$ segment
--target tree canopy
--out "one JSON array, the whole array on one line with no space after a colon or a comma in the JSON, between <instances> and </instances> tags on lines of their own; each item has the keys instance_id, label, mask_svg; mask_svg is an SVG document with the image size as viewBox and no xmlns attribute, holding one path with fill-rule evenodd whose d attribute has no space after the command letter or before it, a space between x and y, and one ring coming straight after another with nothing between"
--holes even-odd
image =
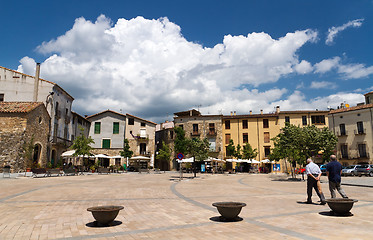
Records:
<instances>
[{"instance_id":1,"label":"tree canopy","mask_svg":"<svg viewBox=\"0 0 373 240\"><path fill-rule=\"evenodd\" d=\"M257 155L258 154L257 149L253 149L251 145L248 143L246 143L243 147L242 151L242 155L244 159L254 159Z\"/></svg>"},{"instance_id":2,"label":"tree canopy","mask_svg":"<svg viewBox=\"0 0 373 240\"><path fill-rule=\"evenodd\" d=\"M124 150L120 151L120 155L125 158L131 158L133 155L133 151L130 150L129 142L128 139L124 139L124 142L123 149Z\"/></svg>"},{"instance_id":3,"label":"tree canopy","mask_svg":"<svg viewBox=\"0 0 373 240\"><path fill-rule=\"evenodd\" d=\"M159 151L158 155L156 157L157 160L161 160L169 162L171 159L171 150L168 144L166 144L163 140L162 143L162 147Z\"/></svg>"},{"instance_id":4,"label":"tree canopy","mask_svg":"<svg viewBox=\"0 0 373 240\"><path fill-rule=\"evenodd\" d=\"M90 156L92 155L90 151L92 150L92 147L89 145L94 143L94 141L90 136L87 138L82 134L76 138L73 143L71 147L71 148L75 150L75 154L74 152L73 156L78 156L80 155L84 157L83 158L86 156ZM85 131L83 130L85 129L81 129L81 132Z\"/></svg>"}]
</instances>

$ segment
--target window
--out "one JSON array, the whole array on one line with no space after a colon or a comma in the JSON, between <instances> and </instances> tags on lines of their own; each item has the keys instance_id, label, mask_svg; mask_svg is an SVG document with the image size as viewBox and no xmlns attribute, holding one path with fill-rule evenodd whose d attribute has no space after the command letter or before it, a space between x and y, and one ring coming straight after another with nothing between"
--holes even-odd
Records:
<instances>
[{"instance_id":1,"label":"window","mask_svg":"<svg viewBox=\"0 0 373 240\"><path fill-rule=\"evenodd\" d=\"M243 133L243 143L248 143L248 133Z\"/></svg>"},{"instance_id":2,"label":"window","mask_svg":"<svg viewBox=\"0 0 373 240\"><path fill-rule=\"evenodd\" d=\"M170 131L170 139L173 139L174 133L174 131Z\"/></svg>"},{"instance_id":3,"label":"window","mask_svg":"<svg viewBox=\"0 0 373 240\"><path fill-rule=\"evenodd\" d=\"M215 124L213 123L209 123L209 135L215 135Z\"/></svg>"},{"instance_id":4,"label":"window","mask_svg":"<svg viewBox=\"0 0 373 240\"><path fill-rule=\"evenodd\" d=\"M231 135L229 134L225 134L225 143L228 144L229 144L229 140L231 139Z\"/></svg>"},{"instance_id":5,"label":"window","mask_svg":"<svg viewBox=\"0 0 373 240\"><path fill-rule=\"evenodd\" d=\"M302 116L302 125L307 125L307 116Z\"/></svg>"},{"instance_id":6,"label":"window","mask_svg":"<svg viewBox=\"0 0 373 240\"><path fill-rule=\"evenodd\" d=\"M340 131L340 136L345 136L346 135L345 124L341 124L339 125Z\"/></svg>"},{"instance_id":7,"label":"window","mask_svg":"<svg viewBox=\"0 0 373 240\"><path fill-rule=\"evenodd\" d=\"M119 122L113 122L113 134L119 134Z\"/></svg>"},{"instance_id":8,"label":"window","mask_svg":"<svg viewBox=\"0 0 373 240\"><path fill-rule=\"evenodd\" d=\"M145 127L146 125L146 123L145 122L141 122L141 127Z\"/></svg>"},{"instance_id":9,"label":"window","mask_svg":"<svg viewBox=\"0 0 373 240\"><path fill-rule=\"evenodd\" d=\"M364 132L363 122L357 122L357 128L358 134L363 134Z\"/></svg>"},{"instance_id":10,"label":"window","mask_svg":"<svg viewBox=\"0 0 373 240\"><path fill-rule=\"evenodd\" d=\"M289 116L285 116L285 123L290 123L290 117Z\"/></svg>"},{"instance_id":11,"label":"window","mask_svg":"<svg viewBox=\"0 0 373 240\"><path fill-rule=\"evenodd\" d=\"M134 118L129 118L128 121L128 125L134 125Z\"/></svg>"},{"instance_id":12,"label":"window","mask_svg":"<svg viewBox=\"0 0 373 240\"><path fill-rule=\"evenodd\" d=\"M322 125L320 124L325 124L325 116L323 115L314 115L316 116L311 116L311 120L312 124L318 124Z\"/></svg>"},{"instance_id":13,"label":"window","mask_svg":"<svg viewBox=\"0 0 373 240\"><path fill-rule=\"evenodd\" d=\"M193 133L194 135L198 134L198 124L193 124Z\"/></svg>"},{"instance_id":14,"label":"window","mask_svg":"<svg viewBox=\"0 0 373 240\"><path fill-rule=\"evenodd\" d=\"M107 149L111 148L110 147L111 141L110 139L103 139L102 142L102 148Z\"/></svg>"},{"instance_id":15,"label":"window","mask_svg":"<svg viewBox=\"0 0 373 240\"><path fill-rule=\"evenodd\" d=\"M270 146L265 146L264 149L264 153L265 157L268 157L270 154Z\"/></svg>"},{"instance_id":16,"label":"window","mask_svg":"<svg viewBox=\"0 0 373 240\"><path fill-rule=\"evenodd\" d=\"M268 132L264 132L264 143L269 143L270 141L270 133Z\"/></svg>"},{"instance_id":17,"label":"window","mask_svg":"<svg viewBox=\"0 0 373 240\"><path fill-rule=\"evenodd\" d=\"M269 128L269 120L267 119L263 119L263 128Z\"/></svg>"},{"instance_id":18,"label":"window","mask_svg":"<svg viewBox=\"0 0 373 240\"><path fill-rule=\"evenodd\" d=\"M94 133L95 134L100 134L101 128L101 122L95 122Z\"/></svg>"},{"instance_id":19,"label":"window","mask_svg":"<svg viewBox=\"0 0 373 240\"><path fill-rule=\"evenodd\" d=\"M0 102L3 102L4 100L4 94L0 94Z\"/></svg>"},{"instance_id":20,"label":"window","mask_svg":"<svg viewBox=\"0 0 373 240\"><path fill-rule=\"evenodd\" d=\"M348 149L346 144L343 144L339 147L341 147L341 152L342 158L346 158L347 160L348 156Z\"/></svg>"},{"instance_id":21,"label":"window","mask_svg":"<svg viewBox=\"0 0 373 240\"><path fill-rule=\"evenodd\" d=\"M146 151L146 143L140 143L140 147L139 145L140 149L140 154L142 155L146 155L147 154Z\"/></svg>"},{"instance_id":22,"label":"window","mask_svg":"<svg viewBox=\"0 0 373 240\"><path fill-rule=\"evenodd\" d=\"M243 129L247 129L248 127L248 120L242 120L242 127Z\"/></svg>"},{"instance_id":23,"label":"window","mask_svg":"<svg viewBox=\"0 0 373 240\"><path fill-rule=\"evenodd\" d=\"M225 120L225 129L230 129L230 120Z\"/></svg>"},{"instance_id":24,"label":"window","mask_svg":"<svg viewBox=\"0 0 373 240\"><path fill-rule=\"evenodd\" d=\"M363 158L367 157L366 148L366 144L358 144L358 147L359 155L362 159Z\"/></svg>"},{"instance_id":25,"label":"window","mask_svg":"<svg viewBox=\"0 0 373 240\"><path fill-rule=\"evenodd\" d=\"M215 152L216 150L216 143L214 138L210 139L209 140L209 149L211 152Z\"/></svg>"}]
</instances>

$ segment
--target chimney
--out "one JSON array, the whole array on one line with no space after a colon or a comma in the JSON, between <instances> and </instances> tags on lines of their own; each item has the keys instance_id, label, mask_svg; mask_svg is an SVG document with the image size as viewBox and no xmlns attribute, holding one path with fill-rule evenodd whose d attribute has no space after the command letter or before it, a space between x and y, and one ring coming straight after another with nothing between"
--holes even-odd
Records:
<instances>
[{"instance_id":1,"label":"chimney","mask_svg":"<svg viewBox=\"0 0 373 240\"><path fill-rule=\"evenodd\" d=\"M251 111L250 109L249 114L252 115L252 110Z\"/></svg>"},{"instance_id":2,"label":"chimney","mask_svg":"<svg viewBox=\"0 0 373 240\"><path fill-rule=\"evenodd\" d=\"M34 84L34 88L33 101L36 102L38 101L38 89L39 83L40 67L40 63L37 63L36 66L35 80Z\"/></svg>"},{"instance_id":3,"label":"chimney","mask_svg":"<svg viewBox=\"0 0 373 240\"><path fill-rule=\"evenodd\" d=\"M234 111L234 116L236 116L236 111Z\"/></svg>"},{"instance_id":4,"label":"chimney","mask_svg":"<svg viewBox=\"0 0 373 240\"><path fill-rule=\"evenodd\" d=\"M260 113L261 114L263 114L263 110L261 108Z\"/></svg>"},{"instance_id":5,"label":"chimney","mask_svg":"<svg viewBox=\"0 0 373 240\"><path fill-rule=\"evenodd\" d=\"M233 114L232 110L230 113L231 117Z\"/></svg>"},{"instance_id":6,"label":"chimney","mask_svg":"<svg viewBox=\"0 0 373 240\"><path fill-rule=\"evenodd\" d=\"M280 112L280 106L276 106L276 114L279 114Z\"/></svg>"}]
</instances>

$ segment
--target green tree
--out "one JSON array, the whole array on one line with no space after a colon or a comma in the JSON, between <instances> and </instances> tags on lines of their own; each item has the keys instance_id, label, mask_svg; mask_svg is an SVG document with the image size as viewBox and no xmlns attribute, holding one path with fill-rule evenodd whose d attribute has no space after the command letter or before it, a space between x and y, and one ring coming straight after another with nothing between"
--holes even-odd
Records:
<instances>
[{"instance_id":1,"label":"green tree","mask_svg":"<svg viewBox=\"0 0 373 240\"><path fill-rule=\"evenodd\" d=\"M196 177L196 170L195 161L201 161L207 159L208 157L209 150L210 144L207 138L206 138L202 140L199 138L194 138L192 139L188 139L187 142L187 153L194 158L193 167L194 177Z\"/></svg>"},{"instance_id":2,"label":"green tree","mask_svg":"<svg viewBox=\"0 0 373 240\"><path fill-rule=\"evenodd\" d=\"M185 155L187 152L188 139L185 138L185 131L180 127L175 127L174 130L176 137L175 135L174 148L175 154L182 153Z\"/></svg>"},{"instance_id":3,"label":"green tree","mask_svg":"<svg viewBox=\"0 0 373 240\"><path fill-rule=\"evenodd\" d=\"M323 153L322 157L324 162L328 161L330 156L330 155L334 154L334 151L338 142L338 139L332 131L331 131L326 127L322 128L319 133L318 141L320 144L319 152L320 151L324 152Z\"/></svg>"},{"instance_id":4,"label":"green tree","mask_svg":"<svg viewBox=\"0 0 373 240\"><path fill-rule=\"evenodd\" d=\"M234 157L236 157L238 159L242 159L242 153L240 144L239 143L236 147L236 148L234 152Z\"/></svg>"},{"instance_id":5,"label":"green tree","mask_svg":"<svg viewBox=\"0 0 373 240\"><path fill-rule=\"evenodd\" d=\"M124 150L120 151L120 155L125 158L131 158L133 155L133 151L130 150L129 142L128 139L124 139L123 149Z\"/></svg>"},{"instance_id":6,"label":"green tree","mask_svg":"<svg viewBox=\"0 0 373 240\"><path fill-rule=\"evenodd\" d=\"M74 156L79 156L79 155L83 156L83 161L84 165L87 165L87 161L86 163L85 158L86 156L90 156L94 155L91 153L92 147L89 145L94 143L94 141L90 136L87 138L82 134L76 138L73 143L71 147L71 149L74 149L75 151L73 155ZM85 129L81 128L81 132L84 132L84 130Z\"/></svg>"},{"instance_id":7,"label":"green tree","mask_svg":"<svg viewBox=\"0 0 373 240\"><path fill-rule=\"evenodd\" d=\"M243 147L242 152L243 158L246 159L253 159L257 156L258 152L257 154L257 149L253 149L251 145L248 143L246 143Z\"/></svg>"},{"instance_id":8,"label":"green tree","mask_svg":"<svg viewBox=\"0 0 373 240\"><path fill-rule=\"evenodd\" d=\"M232 139L230 139L229 142L228 146L226 148L226 153L227 157L232 157L234 156L236 151L234 143Z\"/></svg>"},{"instance_id":9,"label":"green tree","mask_svg":"<svg viewBox=\"0 0 373 240\"><path fill-rule=\"evenodd\" d=\"M162 143L162 147L159 151L159 153L156 157L156 159L162 161L167 161L165 162L169 163L171 159L171 150L168 144L166 144L163 140Z\"/></svg>"}]
</instances>

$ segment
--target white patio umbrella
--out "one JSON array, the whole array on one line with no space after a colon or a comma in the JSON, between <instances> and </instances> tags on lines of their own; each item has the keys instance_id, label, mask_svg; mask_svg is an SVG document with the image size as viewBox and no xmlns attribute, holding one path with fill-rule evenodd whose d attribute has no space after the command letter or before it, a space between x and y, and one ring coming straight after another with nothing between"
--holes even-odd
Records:
<instances>
[{"instance_id":1,"label":"white patio umbrella","mask_svg":"<svg viewBox=\"0 0 373 240\"><path fill-rule=\"evenodd\" d=\"M250 163L251 163L255 164L260 163L260 162L254 159L249 159Z\"/></svg>"},{"instance_id":2,"label":"white patio umbrella","mask_svg":"<svg viewBox=\"0 0 373 240\"><path fill-rule=\"evenodd\" d=\"M101 158L109 158L111 157L103 154L96 154L98 155L94 155L94 157Z\"/></svg>"},{"instance_id":3,"label":"white patio umbrella","mask_svg":"<svg viewBox=\"0 0 373 240\"><path fill-rule=\"evenodd\" d=\"M136 157L131 157L130 160L150 160L148 161L152 160L148 157L142 156L134 156Z\"/></svg>"},{"instance_id":4,"label":"white patio umbrella","mask_svg":"<svg viewBox=\"0 0 373 240\"><path fill-rule=\"evenodd\" d=\"M60 155L63 157L72 157L72 156L75 152L75 150L71 150L64 152Z\"/></svg>"},{"instance_id":5,"label":"white patio umbrella","mask_svg":"<svg viewBox=\"0 0 373 240\"><path fill-rule=\"evenodd\" d=\"M189 163L187 162L191 163L194 162L194 161L193 157L184 159L181 160L177 159L178 163Z\"/></svg>"}]
</instances>

